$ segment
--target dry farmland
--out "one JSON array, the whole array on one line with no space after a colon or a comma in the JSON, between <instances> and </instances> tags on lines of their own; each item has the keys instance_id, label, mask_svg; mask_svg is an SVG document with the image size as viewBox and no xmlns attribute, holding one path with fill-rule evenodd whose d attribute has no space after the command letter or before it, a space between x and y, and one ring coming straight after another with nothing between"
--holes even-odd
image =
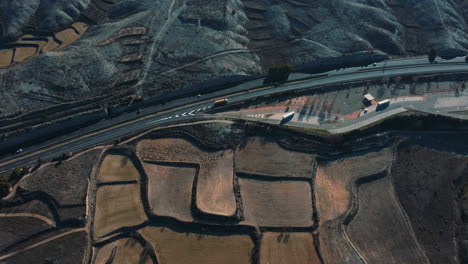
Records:
<instances>
[{"instance_id":1,"label":"dry farmland","mask_svg":"<svg viewBox=\"0 0 468 264\"><path fill-rule=\"evenodd\" d=\"M305 263L312 264L321 264L320 259L315 249L312 233L285 233L267 232L262 235L260 254L260 264L281 264L285 263L292 264L301 264Z\"/></svg>"},{"instance_id":2,"label":"dry farmland","mask_svg":"<svg viewBox=\"0 0 468 264\"><path fill-rule=\"evenodd\" d=\"M96 238L104 236L115 230L123 227L134 226L140 224L146 220L146 216L141 202L140 189L139 184L122 184L118 185L106 185L98 187L96 198L96 210L94 224L94 233Z\"/></svg>"},{"instance_id":3,"label":"dry farmland","mask_svg":"<svg viewBox=\"0 0 468 264\"><path fill-rule=\"evenodd\" d=\"M158 258L159 264L170 264L174 263L183 264L246 264L251 263L251 255L254 245L249 235L230 234L226 233L219 235L211 235L208 233L178 232L167 227L146 227L139 231L144 238L152 244Z\"/></svg>"},{"instance_id":4,"label":"dry farmland","mask_svg":"<svg viewBox=\"0 0 468 264\"><path fill-rule=\"evenodd\" d=\"M312 177L313 169L315 161L315 157L313 154L309 154L292 151L285 149L279 145L272 139L260 137L249 137L238 148L235 153L235 158L236 172L265 175L265 176L296 177Z\"/></svg>"},{"instance_id":5,"label":"dry farmland","mask_svg":"<svg viewBox=\"0 0 468 264\"><path fill-rule=\"evenodd\" d=\"M305 181L271 181L240 178L240 189L244 211L245 223L257 226L266 226L277 227L281 226L306 227L313 225L313 215L311 191L310 184Z\"/></svg>"},{"instance_id":6,"label":"dry farmland","mask_svg":"<svg viewBox=\"0 0 468 264\"><path fill-rule=\"evenodd\" d=\"M190 208L192 196L192 192L193 184L197 171L196 167L169 166L149 163L144 163L144 167L148 177L148 198L150 207L153 214L157 215L174 217L183 221L191 221L192 219Z\"/></svg>"},{"instance_id":7,"label":"dry farmland","mask_svg":"<svg viewBox=\"0 0 468 264\"><path fill-rule=\"evenodd\" d=\"M216 215L229 216L235 215L237 205L234 193L234 186L233 155L232 150L227 150L211 151L205 150L184 139L178 138L165 138L153 140L144 140L139 143L137 147L137 151L141 158L148 161L175 163L197 164L199 168L197 185L196 202L197 208L205 213Z\"/></svg>"},{"instance_id":8,"label":"dry farmland","mask_svg":"<svg viewBox=\"0 0 468 264\"><path fill-rule=\"evenodd\" d=\"M364 184L359 187L358 194L358 209L357 214L348 226L348 234L351 241L360 253L367 263L393 263L397 264L412 263L429 263L417 242L403 212L395 198L393 186L389 177L385 177L384 179Z\"/></svg>"},{"instance_id":9,"label":"dry farmland","mask_svg":"<svg viewBox=\"0 0 468 264\"><path fill-rule=\"evenodd\" d=\"M392 153L391 149L386 149L378 152L371 152L365 155L352 157L324 164L318 165L315 183L316 203L319 219L319 236L321 252L324 259L327 263L342 263L347 259L352 262L362 263L354 249L345 236L343 222L348 210L350 209L352 200L352 190L357 179L377 173L383 170L392 163Z\"/></svg>"},{"instance_id":10,"label":"dry farmland","mask_svg":"<svg viewBox=\"0 0 468 264\"><path fill-rule=\"evenodd\" d=\"M135 166L128 156L121 155L107 155L104 159L101 165L99 177L99 181L102 182L130 181L134 181L138 180L140 176Z\"/></svg>"},{"instance_id":11,"label":"dry farmland","mask_svg":"<svg viewBox=\"0 0 468 264\"><path fill-rule=\"evenodd\" d=\"M152 259L142 246L137 240L130 238L124 238L108 244L98 249L97 255L94 263L99 264L109 263L109 260L113 260L112 263L117 264L127 264L134 263L145 264L149 264L153 263Z\"/></svg>"}]
</instances>

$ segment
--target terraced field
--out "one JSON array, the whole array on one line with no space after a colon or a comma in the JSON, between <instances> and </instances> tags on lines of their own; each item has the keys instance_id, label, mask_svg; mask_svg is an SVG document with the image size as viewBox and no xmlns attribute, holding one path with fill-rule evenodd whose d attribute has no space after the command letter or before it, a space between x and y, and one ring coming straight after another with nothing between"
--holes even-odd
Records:
<instances>
[{"instance_id":1,"label":"terraced field","mask_svg":"<svg viewBox=\"0 0 468 264\"><path fill-rule=\"evenodd\" d=\"M240 189L244 211L245 223L256 226L265 226L278 227L282 226L301 227L313 226L313 214L311 188L308 182L304 181L276 181L239 178Z\"/></svg>"},{"instance_id":2,"label":"terraced field","mask_svg":"<svg viewBox=\"0 0 468 264\"><path fill-rule=\"evenodd\" d=\"M429 262L417 241L407 220L407 216L401 208L396 199L394 190L389 176L382 179L360 185L358 192L358 209L357 213L348 226L347 231L350 240L367 263L429 263Z\"/></svg>"},{"instance_id":3,"label":"terraced field","mask_svg":"<svg viewBox=\"0 0 468 264\"><path fill-rule=\"evenodd\" d=\"M234 193L234 187L233 154L232 150L216 150L204 149L193 142L180 138L161 138L163 139L145 140L139 143L137 147L137 152L140 157L147 161L166 162L172 164L182 163L185 164L194 164L199 167L197 178L196 206L201 211L207 214L225 216L232 216L236 213L237 207L236 199Z\"/></svg>"},{"instance_id":4,"label":"terraced field","mask_svg":"<svg viewBox=\"0 0 468 264\"><path fill-rule=\"evenodd\" d=\"M345 159L318 165L315 182L316 202L320 222L318 228L321 251L323 258L326 263L339 263L347 260L356 263L364 263L356 251L354 247L347 238L345 231L344 222L346 217L353 206L353 190L358 179L376 174L383 171L390 165L393 158L391 149L387 149L377 152L371 152L365 155L352 157Z\"/></svg>"},{"instance_id":5,"label":"terraced field","mask_svg":"<svg viewBox=\"0 0 468 264\"><path fill-rule=\"evenodd\" d=\"M96 193L96 208L94 224L94 232L95 238L100 238L118 229L134 226L141 224L147 219L142 203L140 189L140 176L133 162L127 156L119 155L105 156L99 173L99 177L106 181L103 185L98 186ZM122 179L134 181L132 182L121 182ZM107 181L112 179L116 181Z\"/></svg>"},{"instance_id":6,"label":"terraced field","mask_svg":"<svg viewBox=\"0 0 468 264\"><path fill-rule=\"evenodd\" d=\"M132 238L125 238L108 244L98 249L97 250L97 255L95 258L95 263L106 263L125 264L132 263L147 264L154 263L152 258L140 243L136 240Z\"/></svg>"},{"instance_id":7,"label":"terraced field","mask_svg":"<svg viewBox=\"0 0 468 264\"><path fill-rule=\"evenodd\" d=\"M12 193L0 201L0 263L133 263L208 263L264 264L285 263L331 264L356 263L464 263L456 251L465 244L463 229L468 187L468 160L467 155L441 151L413 144L406 131L392 142L387 136L374 135L356 151L339 152L334 140L323 143L292 132L288 135L283 129L273 141L263 126L249 128L251 135L255 130L259 135L245 138L239 123L233 133L210 120L199 130L187 125L153 131L115 146L108 145L75 155L66 160L47 162L33 169L14 184ZM416 134L418 142L434 142ZM275 128L268 128L269 133L275 133ZM277 158L280 153L286 161Z\"/></svg>"},{"instance_id":8,"label":"terraced field","mask_svg":"<svg viewBox=\"0 0 468 264\"><path fill-rule=\"evenodd\" d=\"M101 165L100 169L99 180L101 183L110 182L114 182L121 181L119 182L130 181L137 181L140 176L138 172L129 157L122 155L107 155L104 159Z\"/></svg>"},{"instance_id":9,"label":"terraced field","mask_svg":"<svg viewBox=\"0 0 468 264\"><path fill-rule=\"evenodd\" d=\"M32 33L24 35L15 42L11 44L12 48L4 49L0 49L0 68L12 65L12 64L19 63L45 52L59 50L71 44L79 39L88 29L88 25L83 22L75 22L68 28L46 37L42 34L38 34Z\"/></svg>"},{"instance_id":10,"label":"terraced field","mask_svg":"<svg viewBox=\"0 0 468 264\"><path fill-rule=\"evenodd\" d=\"M236 172L265 175L269 176L288 177L306 177L311 178L313 173L313 169L315 161L315 156L312 154L302 153L288 150L282 147L271 138L253 137L249 137L239 146L235 153L236 167Z\"/></svg>"},{"instance_id":11,"label":"terraced field","mask_svg":"<svg viewBox=\"0 0 468 264\"><path fill-rule=\"evenodd\" d=\"M215 235L210 233L186 232L178 232L168 227L146 227L140 231L144 238L151 243L158 257L158 261L162 264L171 263L180 263L187 264L191 263L198 264L215 264L219 263L230 264L250 263L252 252L254 245L250 237L246 235L223 233Z\"/></svg>"},{"instance_id":12,"label":"terraced field","mask_svg":"<svg viewBox=\"0 0 468 264\"><path fill-rule=\"evenodd\" d=\"M182 221L192 221L191 208L192 193L194 180L198 170L195 167L171 166L149 163L145 163L144 166L149 179L148 180L148 196L151 212L156 215L165 216L170 216Z\"/></svg>"},{"instance_id":13,"label":"terraced field","mask_svg":"<svg viewBox=\"0 0 468 264\"><path fill-rule=\"evenodd\" d=\"M283 233L267 232L262 234L260 253L260 264L280 264L284 263L297 264L305 263L314 264L318 264L322 263L316 251L316 248L314 244L312 233L289 233L287 232Z\"/></svg>"}]
</instances>

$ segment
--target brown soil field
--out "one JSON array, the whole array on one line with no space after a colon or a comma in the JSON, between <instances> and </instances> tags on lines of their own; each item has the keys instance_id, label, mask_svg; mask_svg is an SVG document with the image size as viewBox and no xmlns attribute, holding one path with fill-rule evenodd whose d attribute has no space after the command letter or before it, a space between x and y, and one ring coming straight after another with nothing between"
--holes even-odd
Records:
<instances>
[{"instance_id":1,"label":"brown soil field","mask_svg":"<svg viewBox=\"0 0 468 264\"><path fill-rule=\"evenodd\" d=\"M335 161L325 164L318 164L315 182L315 193L316 205L319 221L319 225L318 229L319 235L321 253L326 263L344 263L348 260L351 263L363 263L355 251L346 239L344 231L343 221L347 211L351 207L352 195L352 189L357 179L377 173L383 170L392 163L392 149L385 149L377 152L373 152L363 155L351 157L341 160Z\"/></svg>"},{"instance_id":2,"label":"brown soil field","mask_svg":"<svg viewBox=\"0 0 468 264\"><path fill-rule=\"evenodd\" d=\"M130 264L134 263L147 264L153 263L151 258L142 246L137 240L130 238L124 238L106 245L98 249L98 253L94 262L96 264L102 264L109 263L108 259L109 260L114 260L110 263L117 264Z\"/></svg>"},{"instance_id":3,"label":"brown soil field","mask_svg":"<svg viewBox=\"0 0 468 264\"><path fill-rule=\"evenodd\" d=\"M183 221L192 221L191 210L190 208L191 204L193 183L197 172L197 169L193 167L181 167L160 165L148 163L144 163L144 167L147 175L148 175L148 199L151 210L155 215L166 216L171 216Z\"/></svg>"},{"instance_id":4,"label":"brown soil field","mask_svg":"<svg viewBox=\"0 0 468 264\"><path fill-rule=\"evenodd\" d=\"M139 184L126 184L124 185L110 185L100 186L97 191L96 198L96 208L94 224L94 234L95 238L101 237L119 228L137 225L142 223L147 219L143 207L141 200Z\"/></svg>"},{"instance_id":5,"label":"brown soil field","mask_svg":"<svg viewBox=\"0 0 468 264\"><path fill-rule=\"evenodd\" d=\"M417 146L399 148L392 170L396 194L403 208L409 217L418 241L425 251L431 263L457 263L454 257L457 253L454 237L454 231L457 226L458 217L455 206L458 192L454 183L468 175L468 158L445 152L441 152Z\"/></svg>"},{"instance_id":6,"label":"brown soil field","mask_svg":"<svg viewBox=\"0 0 468 264\"><path fill-rule=\"evenodd\" d=\"M209 214L226 216L230 216L235 214L237 207L234 191L233 155L232 150L212 151L208 151L201 148L184 139L176 138L164 138L153 140L142 140L137 146L137 152L140 157L145 160L162 162L199 164L199 170L197 186L196 203L197 207L202 211Z\"/></svg>"},{"instance_id":7,"label":"brown soil field","mask_svg":"<svg viewBox=\"0 0 468 264\"><path fill-rule=\"evenodd\" d=\"M245 223L256 226L263 226L280 227L284 226L299 227L307 227L313 225L313 210L310 184L305 181L269 181L240 178L239 180L245 220Z\"/></svg>"},{"instance_id":8,"label":"brown soil field","mask_svg":"<svg viewBox=\"0 0 468 264\"><path fill-rule=\"evenodd\" d=\"M260 264L282 264L286 263L291 264L301 264L305 263L312 264L321 264L320 259L315 249L312 233L285 233L265 232L261 240L260 253Z\"/></svg>"},{"instance_id":9,"label":"brown soil field","mask_svg":"<svg viewBox=\"0 0 468 264\"><path fill-rule=\"evenodd\" d=\"M12 60L13 54L13 49L6 49L4 50L0 50L0 67L4 67L10 65Z\"/></svg>"},{"instance_id":10,"label":"brown soil field","mask_svg":"<svg viewBox=\"0 0 468 264\"><path fill-rule=\"evenodd\" d=\"M139 231L146 240L150 242L154 248L160 264L170 264L174 263L183 264L217 264L221 263L226 264L236 264L251 263L251 255L254 245L251 239L248 235L232 235L228 233L220 235L214 235L199 233L179 233L167 227L146 227Z\"/></svg>"},{"instance_id":11,"label":"brown soil field","mask_svg":"<svg viewBox=\"0 0 468 264\"><path fill-rule=\"evenodd\" d=\"M52 228L54 227L41 220L31 217L4 217L0 216L0 252L8 246L10 246L16 242L18 242L31 236L39 232Z\"/></svg>"},{"instance_id":12,"label":"brown soil field","mask_svg":"<svg viewBox=\"0 0 468 264\"><path fill-rule=\"evenodd\" d=\"M30 177L26 178L20 183L20 187L29 191L39 191L44 192L50 195L61 205L68 205L85 204L88 182L93 165L99 151L97 150L92 150L77 157L61 163L56 166L52 165L46 166L33 173Z\"/></svg>"},{"instance_id":13,"label":"brown soil field","mask_svg":"<svg viewBox=\"0 0 468 264\"><path fill-rule=\"evenodd\" d=\"M48 41L46 45L42 48L42 52L55 50L57 48L60 46L54 39L53 37L48 37Z\"/></svg>"},{"instance_id":14,"label":"brown soil field","mask_svg":"<svg viewBox=\"0 0 468 264\"><path fill-rule=\"evenodd\" d=\"M59 32L55 34L55 37L63 43L59 46L61 47L64 47L74 42L81 37L80 36L80 35L76 33L73 29L66 29L64 30Z\"/></svg>"},{"instance_id":15,"label":"brown soil field","mask_svg":"<svg viewBox=\"0 0 468 264\"><path fill-rule=\"evenodd\" d=\"M99 181L102 182L127 181L139 180L140 176L135 166L128 156L120 155L107 155L102 162L100 169L99 176Z\"/></svg>"},{"instance_id":16,"label":"brown soil field","mask_svg":"<svg viewBox=\"0 0 468 264\"><path fill-rule=\"evenodd\" d=\"M200 167L200 172L198 176L197 191L196 199L197 207L202 211L206 213L228 216L234 215L236 211L237 207L234 192L234 185L233 154L232 150L218 152L217 158L213 160L209 167L204 167L203 171Z\"/></svg>"},{"instance_id":17,"label":"brown soil field","mask_svg":"<svg viewBox=\"0 0 468 264\"><path fill-rule=\"evenodd\" d=\"M359 202L357 214L348 226L347 231L350 240L354 245L367 263L393 263L397 264L412 263L430 263L418 244L402 210L396 200L393 186L389 176L382 179L361 185L358 190L358 202Z\"/></svg>"},{"instance_id":18,"label":"brown soil field","mask_svg":"<svg viewBox=\"0 0 468 264\"><path fill-rule=\"evenodd\" d=\"M49 263L72 264L81 263L84 257L87 237L86 232L85 231L72 233L32 248L28 250L20 252L10 257L0 261L0 263L24 264L29 263Z\"/></svg>"},{"instance_id":19,"label":"brown soil field","mask_svg":"<svg viewBox=\"0 0 468 264\"><path fill-rule=\"evenodd\" d=\"M25 60L30 57L35 56L37 52L37 48L33 47L16 47L15 50L14 61L17 62L21 62Z\"/></svg>"},{"instance_id":20,"label":"brown soil field","mask_svg":"<svg viewBox=\"0 0 468 264\"><path fill-rule=\"evenodd\" d=\"M272 139L257 137L250 137L242 144L238 148L235 153L235 168L236 172L241 172L253 174L259 174L267 176L278 176L282 177L286 176L293 177L312 177L315 160L315 156L311 154L302 153L288 150L283 148Z\"/></svg>"}]
</instances>

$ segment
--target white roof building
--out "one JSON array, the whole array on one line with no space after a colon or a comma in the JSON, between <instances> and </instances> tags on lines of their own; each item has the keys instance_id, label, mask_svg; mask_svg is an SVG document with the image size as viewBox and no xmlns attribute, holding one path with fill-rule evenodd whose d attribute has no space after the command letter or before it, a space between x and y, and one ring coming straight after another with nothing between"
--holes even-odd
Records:
<instances>
[{"instance_id":1,"label":"white roof building","mask_svg":"<svg viewBox=\"0 0 468 264\"><path fill-rule=\"evenodd\" d=\"M369 101L369 102L375 99L372 95L368 93L369 94L366 94L363 96L364 100Z\"/></svg>"}]
</instances>

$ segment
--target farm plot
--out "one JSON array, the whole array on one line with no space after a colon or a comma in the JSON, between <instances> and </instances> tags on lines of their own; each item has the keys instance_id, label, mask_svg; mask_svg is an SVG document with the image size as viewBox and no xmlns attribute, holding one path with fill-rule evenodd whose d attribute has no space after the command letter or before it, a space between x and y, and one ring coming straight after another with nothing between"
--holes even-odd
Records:
<instances>
[{"instance_id":1,"label":"farm plot","mask_svg":"<svg viewBox=\"0 0 468 264\"><path fill-rule=\"evenodd\" d=\"M104 159L101 165L99 176L99 181L102 182L128 181L139 180L140 176L135 166L128 156L120 155L107 155Z\"/></svg>"},{"instance_id":2,"label":"farm plot","mask_svg":"<svg viewBox=\"0 0 468 264\"><path fill-rule=\"evenodd\" d=\"M295 177L312 177L313 169L315 161L315 155L287 150L283 148L272 139L257 137L250 137L242 144L238 148L235 152L235 168L236 172L240 172L252 174L257 174L269 176L277 176L282 177L286 176Z\"/></svg>"},{"instance_id":3,"label":"farm plot","mask_svg":"<svg viewBox=\"0 0 468 264\"><path fill-rule=\"evenodd\" d=\"M240 178L239 180L245 220L244 223L256 226L261 226L280 227L284 226L301 227L313 226L313 212L311 191L310 184L305 181L275 181Z\"/></svg>"},{"instance_id":4,"label":"farm plot","mask_svg":"<svg viewBox=\"0 0 468 264\"><path fill-rule=\"evenodd\" d=\"M94 234L95 238L99 238L111 232L123 227L134 226L140 224L146 220L146 217L141 200L139 184L124 184L122 185L106 185L98 187L96 198L96 210L94 224Z\"/></svg>"},{"instance_id":5,"label":"farm plot","mask_svg":"<svg viewBox=\"0 0 468 264\"><path fill-rule=\"evenodd\" d=\"M209 214L227 216L231 216L235 214L237 207L234 191L233 153L232 150L225 150L213 151L205 150L184 139L178 138L164 138L153 140L144 140L139 143L137 147L137 152L140 157L146 161L150 161L174 163L198 164L199 170L197 185L196 202L197 207L202 211Z\"/></svg>"},{"instance_id":6,"label":"farm plot","mask_svg":"<svg viewBox=\"0 0 468 264\"><path fill-rule=\"evenodd\" d=\"M254 245L251 239L248 235L234 234L227 233L221 234L216 234L192 232L187 232L181 233L167 227L146 227L139 231L147 241L151 243L156 253L160 264L170 264L174 263L183 264L217 264L221 263L226 264L243 264L251 263L251 255Z\"/></svg>"},{"instance_id":7,"label":"farm plot","mask_svg":"<svg viewBox=\"0 0 468 264\"><path fill-rule=\"evenodd\" d=\"M316 252L314 245L313 237L311 233L285 233L267 232L264 233L261 241L260 254L260 264L281 264L285 263L292 264L300 264L304 263L313 264L322 264Z\"/></svg>"},{"instance_id":8,"label":"farm plot","mask_svg":"<svg viewBox=\"0 0 468 264\"><path fill-rule=\"evenodd\" d=\"M364 184L360 186L358 192L359 208L357 214L348 226L347 230L350 240L361 254L367 263L425 263L429 263L417 242L408 223L407 222L403 212L395 198L393 186L389 177L380 180Z\"/></svg>"},{"instance_id":9,"label":"farm plot","mask_svg":"<svg viewBox=\"0 0 468 264\"><path fill-rule=\"evenodd\" d=\"M392 153L391 149L385 149L377 152L371 152L364 155L351 157L343 160L334 161L327 164L320 164L317 169L315 184L315 196L319 219L319 228L318 228L321 253L326 263L344 263L348 261L351 263L363 263L355 250L346 238L344 231L343 221L348 211L352 205L352 190L356 180L362 177L370 176L383 170L392 162Z\"/></svg>"},{"instance_id":10,"label":"farm plot","mask_svg":"<svg viewBox=\"0 0 468 264\"><path fill-rule=\"evenodd\" d=\"M151 257L145 250L141 244L137 240L130 238L124 238L106 245L101 248L99 248L94 263L99 264L103 263L124 264L130 264L134 263L147 264L153 263Z\"/></svg>"},{"instance_id":11,"label":"farm plot","mask_svg":"<svg viewBox=\"0 0 468 264\"><path fill-rule=\"evenodd\" d=\"M166 216L171 216L183 221L192 221L191 211L190 207L191 203L193 184L197 170L195 167L172 166L168 166L150 163L144 163L144 167L148 177L148 199L151 210L155 215Z\"/></svg>"}]
</instances>

